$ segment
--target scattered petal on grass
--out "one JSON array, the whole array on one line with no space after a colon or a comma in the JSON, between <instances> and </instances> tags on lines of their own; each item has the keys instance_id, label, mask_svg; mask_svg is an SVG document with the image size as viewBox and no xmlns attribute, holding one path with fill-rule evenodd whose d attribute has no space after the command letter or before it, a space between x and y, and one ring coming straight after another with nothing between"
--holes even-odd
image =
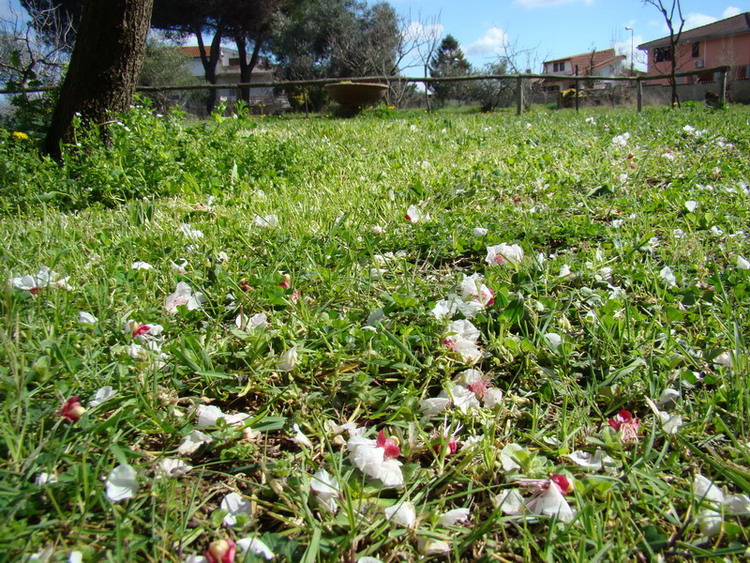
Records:
<instances>
[{"instance_id":1,"label":"scattered petal on grass","mask_svg":"<svg viewBox=\"0 0 750 563\"><path fill-rule=\"evenodd\" d=\"M279 226L279 221L277 215L273 214L269 214L262 217L256 215L253 221L253 223L257 226L265 228L273 228Z\"/></svg>"},{"instance_id":2,"label":"scattered petal on grass","mask_svg":"<svg viewBox=\"0 0 750 563\"><path fill-rule=\"evenodd\" d=\"M676 278L673 273L671 268L668 266L666 266L660 270L659 274L661 278L665 283L669 287L677 287Z\"/></svg>"},{"instance_id":3,"label":"scattered petal on grass","mask_svg":"<svg viewBox=\"0 0 750 563\"><path fill-rule=\"evenodd\" d=\"M37 476L35 480L35 485L42 486L48 484L54 484L58 482L57 478L54 474L50 474L45 472L40 472Z\"/></svg>"},{"instance_id":4,"label":"scattered petal on grass","mask_svg":"<svg viewBox=\"0 0 750 563\"><path fill-rule=\"evenodd\" d=\"M451 399L447 397L439 397L437 398L427 399L420 401L420 409L424 416L430 417L441 413L450 407Z\"/></svg>"},{"instance_id":5,"label":"scattered petal on grass","mask_svg":"<svg viewBox=\"0 0 750 563\"><path fill-rule=\"evenodd\" d=\"M311 490L315 493L318 500L323 507L329 512L333 514L337 513L338 507L337 501L340 491L337 479L329 474L325 469L321 468L312 476L310 486Z\"/></svg>"},{"instance_id":6,"label":"scattered petal on grass","mask_svg":"<svg viewBox=\"0 0 750 563\"><path fill-rule=\"evenodd\" d=\"M98 320L95 316L90 313L81 311L78 315L78 320L79 324L88 325L92 325L97 324Z\"/></svg>"},{"instance_id":7,"label":"scattered petal on grass","mask_svg":"<svg viewBox=\"0 0 750 563\"><path fill-rule=\"evenodd\" d=\"M89 402L89 407L92 408L98 406L103 403L116 396L117 392L110 386L104 386L97 390L93 397Z\"/></svg>"},{"instance_id":8,"label":"scattered petal on grass","mask_svg":"<svg viewBox=\"0 0 750 563\"><path fill-rule=\"evenodd\" d=\"M178 453L182 455L191 455L197 451L202 445L212 443L213 439L208 435L197 430L193 430L190 434L184 437L183 440L178 448Z\"/></svg>"},{"instance_id":9,"label":"scattered petal on grass","mask_svg":"<svg viewBox=\"0 0 750 563\"><path fill-rule=\"evenodd\" d=\"M277 365L277 369L283 372L287 372L291 371L296 367L298 358L297 347L293 345L293 347L283 353L279 358Z\"/></svg>"},{"instance_id":10,"label":"scattered petal on grass","mask_svg":"<svg viewBox=\"0 0 750 563\"><path fill-rule=\"evenodd\" d=\"M232 492L232 493L227 494L221 502L220 508L228 512L225 516L223 520L224 525L231 527L236 525L238 516L251 514L251 502L237 493Z\"/></svg>"},{"instance_id":11,"label":"scattered petal on grass","mask_svg":"<svg viewBox=\"0 0 750 563\"><path fill-rule=\"evenodd\" d=\"M487 251L486 262L490 265L502 265L507 262L518 263L522 261L524 257L524 250L517 244L511 244L501 243L501 244L487 247Z\"/></svg>"},{"instance_id":12,"label":"scattered petal on grass","mask_svg":"<svg viewBox=\"0 0 750 563\"><path fill-rule=\"evenodd\" d=\"M448 554L452 551L452 549L449 543L443 540L439 540L434 538L427 538L419 536L417 540L418 549L421 554L427 556L436 556Z\"/></svg>"},{"instance_id":13,"label":"scattered petal on grass","mask_svg":"<svg viewBox=\"0 0 750 563\"><path fill-rule=\"evenodd\" d=\"M734 363L733 358L731 352L725 351L718 355L714 360L715 363L726 367L732 368Z\"/></svg>"},{"instance_id":14,"label":"scattered petal on grass","mask_svg":"<svg viewBox=\"0 0 750 563\"><path fill-rule=\"evenodd\" d=\"M658 398L655 403L658 408L668 408L672 407L680 396L679 391L671 388L667 388L662 392Z\"/></svg>"},{"instance_id":15,"label":"scattered petal on grass","mask_svg":"<svg viewBox=\"0 0 750 563\"><path fill-rule=\"evenodd\" d=\"M554 484L550 484L549 486L543 489L530 498L526 503L528 510L534 514L555 517L563 522L569 522L574 518L574 513L564 496L559 487Z\"/></svg>"},{"instance_id":16,"label":"scattered petal on grass","mask_svg":"<svg viewBox=\"0 0 750 563\"><path fill-rule=\"evenodd\" d=\"M607 472L612 472L616 470L619 465L616 461L600 449L597 449L593 454L589 452L579 451L572 452L566 456L576 465L590 471L599 471L603 470Z\"/></svg>"},{"instance_id":17,"label":"scattered petal on grass","mask_svg":"<svg viewBox=\"0 0 750 563\"><path fill-rule=\"evenodd\" d=\"M266 313L258 313L250 317L241 312L235 319L235 325L239 330L250 331L267 327L269 325Z\"/></svg>"},{"instance_id":18,"label":"scattered petal on grass","mask_svg":"<svg viewBox=\"0 0 750 563\"><path fill-rule=\"evenodd\" d=\"M206 300L205 296L199 292L193 293L192 289L186 282L178 282L175 292L165 298L165 308L168 314L176 314L179 306L185 306L190 311L199 309Z\"/></svg>"},{"instance_id":19,"label":"scattered petal on grass","mask_svg":"<svg viewBox=\"0 0 750 563\"><path fill-rule=\"evenodd\" d=\"M524 512L525 505L523 497L517 489L510 489L500 493L493 498L493 503L496 508L500 508L503 513L510 516L520 515Z\"/></svg>"},{"instance_id":20,"label":"scattered petal on grass","mask_svg":"<svg viewBox=\"0 0 750 563\"><path fill-rule=\"evenodd\" d=\"M167 477L179 477L187 474L193 467L180 459L167 458L160 460L158 467L159 473Z\"/></svg>"},{"instance_id":21,"label":"scattered petal on grass","mask_svg":"<svg viewBox=\"0 0 750 563\"><path fill-rule=\"evenodd\" d=\"M197 410L198 419L197 422L198 427L202 428L206 428L215 426L219 420L224 420L225 423L231 426L240 424L251 415L243 413L241 413L230 415L223 413L220 408L212 405L208 406L204 405L200 405Z\"/></svg>"},{"instance_id":22,"label":"scattered petal on grass","mask_svg":"<svg viewBox=\"0 0 750 563\"><path fill-rule=\"evenodd\" d=\"M548 333L544 335L544 339L550 348L554 350L558 349L562 343L562 338L559 334L555 333Z\"/></svg>"},{"instance_id":23,"label":"scattered petal on grass","mask_svg":"<svg viewBox=\"0 0 750 563\"><path fill-rule=\"evenodd\" d=\"M299 445L313 450L313 444L309 439L300 429L299 425L295 423L293 427L295 434L292 440Z\"/></svg>"},{"instance_id":24,"label":"scattered petal on grass","mask_svg":"<svg viewBox=\"0 0 750 563\"><path fill-rule=\"evenodd\" d=\"M204 235L202 231L196 229L192 229L189 224L185 223L181 225L180 230L189 240L195 241L201 239Z\"/></svg>"},{"instance_id":25,"label":"scattered petal on grass","mask_svg":"<svg viewBox=\"0 0 750 563\"><path fill-rule=\"evenodd\" d=\"M689 200L684 203L686 209L691 213L695 211L698 206L698 202L693 200Z\"/></svg>"},{"instance_id":26,"label":"scattered petal on grass","mask_svg":"<svg viewBox=\"0 0 750 563\"><path fill-rule=\"evenodd\" d=\"M242 554L251 553L261 557L267 560L272 560L275 555L269 547L264 542L257 538L245 538L237 541L237 546Z\"/></svg>"},{"instance_id":27,"label":"scattered petal on grass","mask_svg":"<svg viewBox=\"0 0 750 563\"><path fill-rule=\"evenodd\" d=\"M439 523L442 526L453 526L461 522L467 522L470 516L470 508L456 508L448 511L441 516Z\"/></svg>"},{"instance_id":28,"label":"scattered petal on grass","mask_svg":"<svg viewBox=\"0 0 750 563\"><path fill-rule=\"evenodd\" d=\"M120 464L112 470L105 482L107 498L111 501L117 502L131 498L135 495L138 489L137 475L135 469L128 464Z\"/></svg>"},{"instance_id":29,"label":"scattered petal on grass","mask_svg":"<svg viewBox=\"0 0 750 563\"><path fill-rule=\"evenodd\" d=\"M676 414L672 415L666 412L659 410L655 403L650 398L645 398L645 401L654 413L663 431L667 434L676 434L682 425L682 417Z\"/></svg>"},{"instance_id":30,"label":"scattered petal on grass","mask_svg":"<svg viewBox=\"0 0 750 563\"><path fill-rule=\"evenodd\" d=\"M131 269L138 270L152 270L153 266L150 264L146 262L142 261L136 261L131 264Z\"/></svg>"},{"instance_id":31,"label":"scattered petal on grass","mask_svg":"<svg viewBox=\"0 0 750 563\"><path fill-rule=\"evenodd\" d=\"M82 563L83 559L83 555L82 552L78 551L73 551L69 554L68 559L68 563Z\"/></svg>"},{"instance_id":32,"label":"scattered petal on grass","mask_svg":"<svg viewBox=\"0 0 750 563\"><path fill-rule=\"evenodd\" d=\"M414 528L416 525L416 511L414 506L411 502L405 501L407 502L402 502L385 509L385 513L386 519L392 522L408 528Z\"/></svg>"},{"instance_id":33,"label":"scattered petal on grass","mask_svg":"<svg viewBox=\"0 0 750 563\"><path fill-rule=\"evenodd\" d=\"M487 235L488 233L488 229L481 227L476 227L472 229L472 232L473 236L478 237L482 237Z\"/></svg>"},{"instance_id":34,"label":"scattered petal on grass","mask_svg":"<svg viewBox=\"0 0 750 563\"><path fill-rule=\"evenodd\" d=\"M737 268L739 269L746 270L750 270L750 261L749 261L742 256L738 255L737 258Z\"/></svg>"},{"instance_id":35,"label":"scattered petal on grass","mask_svg":"<svg viewBox=\"0 0 750 563\"><path fill-rule=\"evenodd\" d=\"M49 286L57 287L71 291L72 287L67 283L68 277L60 278L58 274L51 270L46 266L41 266L36 274L27 274L23 276L12 278L11 283L17 289L24 291L28 291L30 294L35 295L43 289Z\"/></svg>"}]
</instances>

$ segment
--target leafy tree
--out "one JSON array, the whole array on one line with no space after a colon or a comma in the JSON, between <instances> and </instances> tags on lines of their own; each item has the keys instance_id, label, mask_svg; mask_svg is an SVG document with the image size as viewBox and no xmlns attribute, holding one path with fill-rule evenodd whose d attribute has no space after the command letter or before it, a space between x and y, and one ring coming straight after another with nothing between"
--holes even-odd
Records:
<instances>
[{"instance_id":1,"label":"leafy tree","mask_svg":"<svg viewBox=\"0 0 750 563\"><path fill-rule=\"evenodd\" d=\"M389 74L397 73L397 50L400 44L399 20L392 7L386 3L382 2L369 6L365 3L354 0L309 0L305 2L299 2L286 13L277 16L271 43L271 50L277 63L277 72L282 79L295 80ZM326 100L323 88L292 89L287 92L293 105L305 105L315 110L320 109Z\"/></svg>"},{"instance_id":2,"label":"leafy tree","mask_svg":"<svg viewBox=\"0 0 750 563\"><path fill-rule=\"evenodd\" d=\"M449 77L466 76L471 73L471 65L465 58L457 40L451 35L447 35L443 40L434 55L429 66L430 76L434 78L439 77ZM440 83L434 83L430 86L434 93L437 100L444 102L450 99L456 99L464 97L466 90L465 84L452 82L444 82Z\"/></svg>"},{"instance_id":3,"label":"leafy tree","mask_svg":"<svg viewBox=\"0 0 750 563\"><path fill-rule=\"evenodd\" d=\"M182 52L180 48L166 43L160 38L153 36L147 40L145 57L138 81L138 86L188 86L198 84L197 79L188 71L187 62L191 59ZM185 105L190 101L203 95L194 91L161 91L151 92L145 95L152 100L155 108L159 111L164 112L173 104Z\"/></svg>"},{"instance_id":4,"label":"leafy tree","mask_svg":"<svg viewBox=\"0 0 750 563\"><path fill-rule=\"evenodd\" d=\"M74 116L79 115L84 125L100 125L110 119L113 113L125 111L132 102L145 51L153 0L110 0L105 3L98 0L87 0L84 7L76 41L67 72L45 141L45 151L58 160L61 156L61 142L72 141Z\"/></svg>"}]
</instances>

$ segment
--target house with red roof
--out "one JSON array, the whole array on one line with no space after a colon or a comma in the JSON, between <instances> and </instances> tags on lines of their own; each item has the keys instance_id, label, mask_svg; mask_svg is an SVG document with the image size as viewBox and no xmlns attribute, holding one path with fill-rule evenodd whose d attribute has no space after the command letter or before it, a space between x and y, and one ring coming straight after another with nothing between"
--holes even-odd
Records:
<instances>
[{"instance_id":1,"label":"house with red roof","mask_svg":"<svg viewBox=\"0 0 750 563\"><path fill-rule=\"evenodd\" d=\"M677 71L682 72L713 68L720 66L730 66L731 70L728 77L730 81L744 80L750 77L750 11L741 14L682 32L677 43L675 53ZM667 36L639 45L638 49L646 51L648 55L648 74L653 75L671 73L671 57L670 38ZM692 84L710 82L715 80L713 73L707 72L698 76L678 77L678 84ZM666 83L666 78L660 82Z\"/></svg>"},{"instance_id":2,"label":"house with red roof","mask_svg":"<svg viewBox=\"0 0 750 563\"><path fill-rule=\"evenodd\" d=\"M591 52L545 61L543 65L543 74L559 75L559 78L545 78L539 82L544 92L552 92L565 90L576 87L576 83L573 77L588 77L587 80L581 81L580 88L588 88L603 89L611 86L611 81L602 80L595 77L614 76L621 76L625 74L624 60L628 57L616 54L614 48L600 51L592 50Z\"/></svg>"}]
</instances>

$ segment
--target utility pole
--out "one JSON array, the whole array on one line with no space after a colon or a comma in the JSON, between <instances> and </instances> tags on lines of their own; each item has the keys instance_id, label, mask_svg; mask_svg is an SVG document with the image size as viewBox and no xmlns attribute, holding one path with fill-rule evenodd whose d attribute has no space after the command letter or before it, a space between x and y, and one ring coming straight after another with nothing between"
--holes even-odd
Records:
<instances>
[{"instance_id":1,"label":"utility pole","mask_svg":"<svg viewBox=\"0 0 750 563\"><path fill-rule=\"evenodd\" d=\"M634 28L626 25L625 30L632 32L631 33L631 54L630 58L631 60L630 71L630 75L633 76L634 74Z\"/></svg>"}]
</instances>

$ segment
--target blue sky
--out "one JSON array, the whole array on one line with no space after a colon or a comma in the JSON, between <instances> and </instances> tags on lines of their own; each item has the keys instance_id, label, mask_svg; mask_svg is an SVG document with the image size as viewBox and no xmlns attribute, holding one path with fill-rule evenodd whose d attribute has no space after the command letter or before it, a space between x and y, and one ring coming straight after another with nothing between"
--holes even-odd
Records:
<instances>
[{"instance_id":1,"label":"blue sky","mask_svg":"<svg viewBox=\"0 0 750 563\"><path fill-rule=\"evenodd\" d=\"M662 16L653 6L644 6L643 0L389 0L397 12L419 29L420 24L439 25L442 35L451 34L457 39L471 63L478 67L495 60L504 53L506 46L515 53L520 65L540 73L542 62L577 54L614 47L629 58L631 49L631 32L624 28L631 27L636 51L636 66L645 69L644 58L637 51L638 44L669 35ZM686 29L702 25L750 10L750 0L682 0L683 14L686 20ZM422 75L416 68L406 74Z\"/></svg>"}]
</instances>

